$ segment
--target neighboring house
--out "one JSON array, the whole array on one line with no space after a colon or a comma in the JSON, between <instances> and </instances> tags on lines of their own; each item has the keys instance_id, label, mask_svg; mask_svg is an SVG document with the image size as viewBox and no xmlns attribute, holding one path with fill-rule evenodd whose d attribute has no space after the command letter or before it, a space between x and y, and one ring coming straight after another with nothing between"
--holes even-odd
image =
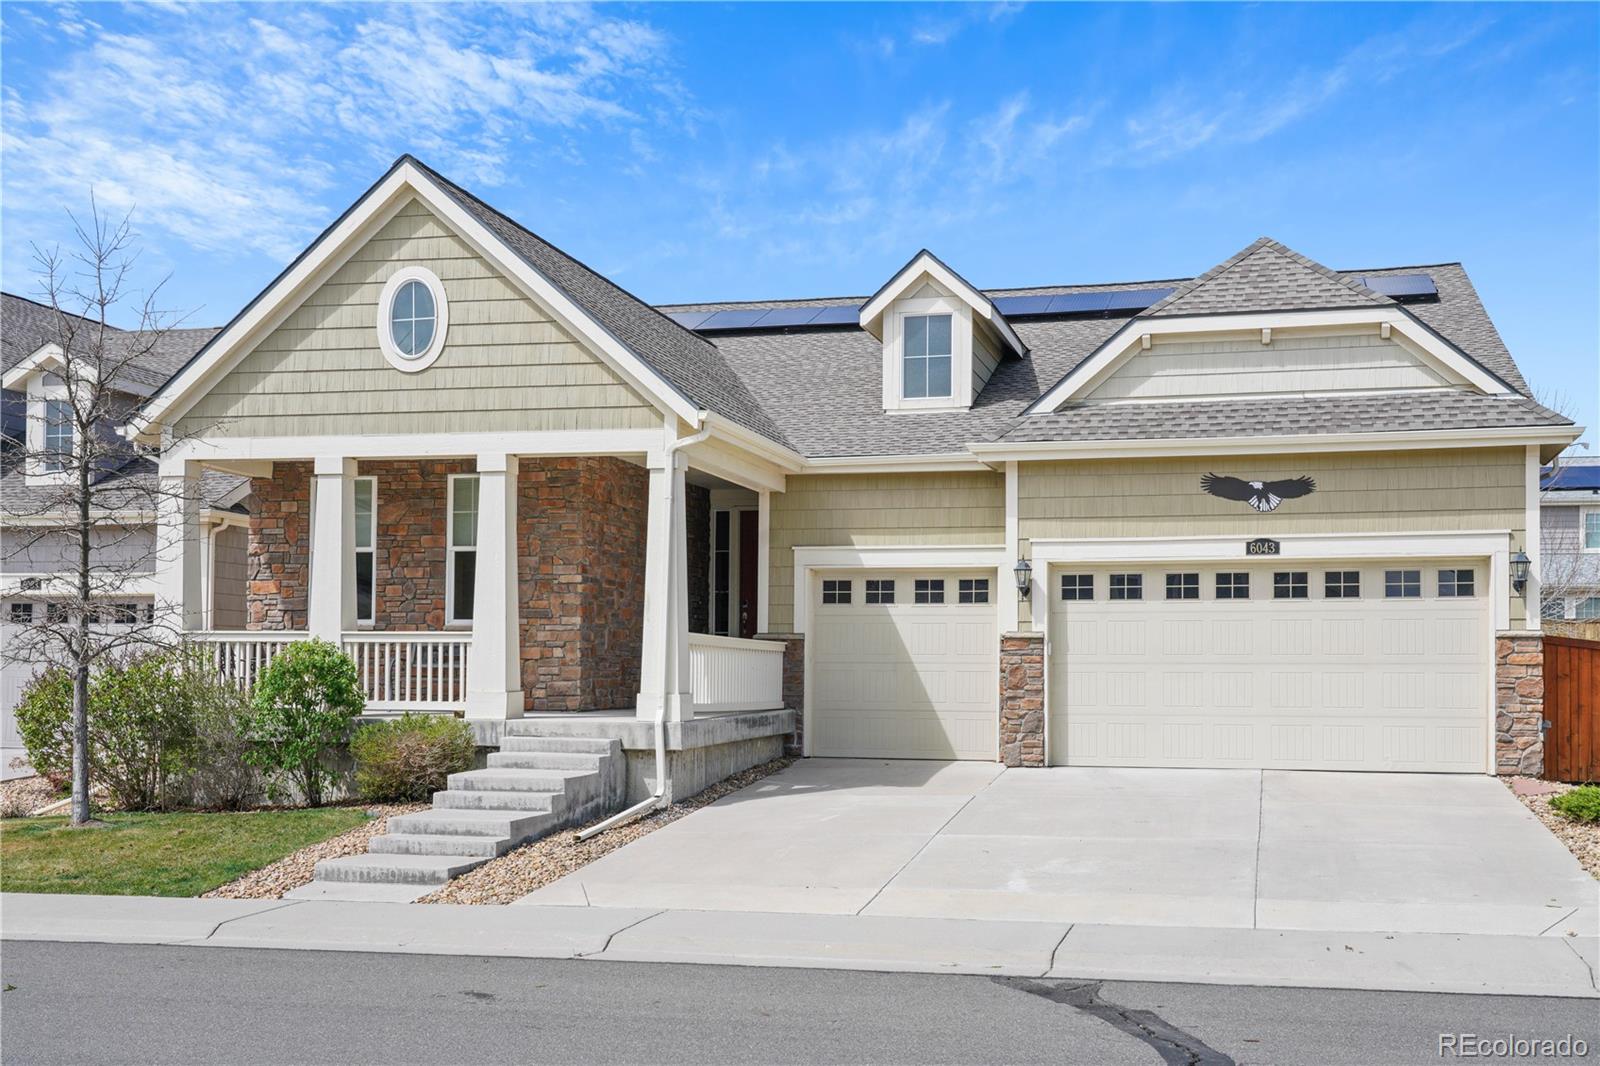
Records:
<instances>
[{"instance_id":1,"label":"neighboring house","mask_svg":"<svg viewBox=\"0 0 1600 1066\"><path fill-rule=\"evenodd\" d=\"M161 476L194 480L211 470L253 478L245 631L211 635L222 661L245 674L287 640L318 634L355 654L372 708L457 710L489 737L546 732L620 737L628 749L650 746L642 719L668 719L671 750L715 746L721 774L754 760L777 728L804 754L1098 765L1490 772L1538 768L1540 702L1518 679L1538 641L1521 557L1539 554L1539 470L1581 431L1535 401L1459 263L1333 271L1270 240L1258 240L1197 278L982 291L923 251L868 297L650 307L412 158L405 156L140 408L136 432L162 450ZM162 568L163 588L196 631L207 627L200 566L185 558ZM200 522L192 509L164 515L176 534Z\"/></svg>"},{"instance_id":2,"label":"neighboring house","mask_svg":"<svg viewBox=\"0 0 1600 1066\"><path fill-rule=\"evenodd\" d=\"M52 349L60 337L58 312L49 307L9 293L0 295L0 349L3 353L5 432L4 466L0 477L0 645L14 651L16 632L42 614L61 609L63 575L70 574L75 541L49 531L63 522L49 457L54 448L70 449L73 426L66 414L66 390L56 375ZM150 494L141 490L155 475L156 461L129 448L127 461L97 477L129 503L101 514L94 551L96 566L126 566L131 576L107 603L101 621L109 626L152 616L155 608L156 516L149 512ZM207 569L212 616L219 625L243 625L248 479L213 473L201 482L207 545L215 566ZM130 412L217 332L213 329L168 330L150 345L127 331L111 330L111 344L137 344L138 357L127 364L116 386ZM10 763L24 756L12 713L19 695L39 664L0 657L0 771L7 777L29 772ZM109 489L99 502L117 499ZM87 329L93 325L80 318L75 325ZM121 427L106 425L108 436Z\"/></svg>"},{"instance_id":3,"label":"neighboring house","mask_svg":"<svg viewBox=\"0 0 1600 1066\"><path fill-rule=\"evenodd\" d=\"M1563 458L1543 471L1541 483L1542 549L1541 568L1544 576L1542 619L1551 622L1566 620L1600 623L1600 457L1576 456Z\"/></svg>"}]
</instances>

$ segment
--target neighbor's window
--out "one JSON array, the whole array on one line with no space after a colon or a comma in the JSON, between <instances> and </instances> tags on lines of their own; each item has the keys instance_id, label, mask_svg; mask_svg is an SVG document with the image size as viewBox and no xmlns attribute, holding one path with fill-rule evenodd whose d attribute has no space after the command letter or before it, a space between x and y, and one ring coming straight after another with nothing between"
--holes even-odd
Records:
<instances>
[{"instance_id":1,"label":"neighbor's window","mask_svg":"<svg viewBox=\"0 0 1600 1066\"><path fill-rule=\"evenodd\" d=\"M34 605L30 602L12 602L9 606L9 616L11 623L25 625L33 623Z\"/></svg>"},{"instance_id":2,"label":"neighbor's window","mask_svg":"<svg viewBox=\"0 0 1600 1066\"><path fill-rule=\"evenodd\" d=\"M57 602L48 602L45 614L47 623L54 624L62 624L68 620L68 612L65 604Z\"/></svg>"},{"instance_id":3,"label":"neighbor's window","mask_svg":"<svg viewBox=\"0 0 1600 1066\"><path fill-rule=\"evenodd\" d=\"M64 399L47 399L43 401L44 415L42 457L40 463L42 471L50 473L60 472L66 469L73 453L74 443L74 426L70 402Z\"/></svg>"},{"instance_id":4,"label":"neighbor's window","mask_svg":"<svg viewBox=\"0 0 1600 1066\"><path fill-rule=\"evenodd\" d=\"M1542 598L1541 609L1541 617L1545 620L1560 620L1565 618L1566 601L1564 597L1556 596L1546 596Z\"/></svg>"},{"instance_id":5,"label":"neighbor's window","mask_svg":"<svg viewBox=\"0 0 1600 1066\"><path fill-rule=\"evenodd\" d=\"M989 604L989 579L958 579L958 602L962 604Z\"/></svg>"},{"instance_id":6,"label":"neighbor's window","mask_svg":"<svg viewBox=\"0 0 1600 1066\"><path fill-rule=\"evenodd\" d=\"M875 604L893 604L895 600L895 583L893 579L866 579L865 584L865 602L870 605Z\"/></svg>"},{"instance_id":7,"label":"neighbor's window","mask_svg":"<svg viewBox=\"0 0 1600 1066\"><path fill-rule=\"evenodd\" d=\"M919 604L943 604L945 600L945 583L943 579L914 579L914 603Z\"/></svg>"},{"instance_id":8,"label":"neighbor's window","mask_svg":"<svg viewBox=\"0 0 1600 1066\"><path fill-rule=\"evenodd\" d=\"M1325 599L1360 598L1360 572L1355 570L1325 571Z\"/></svg>"},{"instance_id":9,"label":"neighbor's window","mask_svg":"<svg viewBox=\"0 0 1600 1066\"><path fill-rule=\"evenodd\" d=\"M904 342L902 393L904 398L950 397L951 393L952 369L952 317L948 315L910 315L903 318Z\"/></svg>"},{"instance_id":10,"label":"neighbor's window","mask_svg":"<svg viewBox=\"0 0 1600 1066\"><path fill-rule=\"evenodd\" d=\"M1061 597L1063 601L1083 601L1094 600L1094 579L1092 574L1062 574L1061 579Z\"/></svg>"},{"instance_id":11,"label":"neighbor's window","mask_svg":"<svg viewBox=\"0 0 1600 1066\"><path fill-rule=\"evenodd\" d=\"M1574 618L1582 620L1600 619L1600 597L1588 597L1578 602Z\"/></svg>"},{"instance_id":12,"label":"neighbor's window","mask_svg":"<svg viewBox=\"0 0 1600 1066\"><path fill-rule=\"evenodd\" d=\"M1438 574L1438 596L1443 597L1471 597L1475 595L1475 577L1473 569L1441 569Z\"/></svg>"},{"instance_id":13,"label":"neighbor's window","mask_svg":"<svg viewBox=\"0 0 1600 1066\"><path fill-rule=\"evenodd\" d=\"M1250 599L1250 575L1246 572L1219 572L1216 576L1216 599L1220 600L1229 599Z\"/></svg>"},{"instance_id":14,"label":"neighbor's window","mask_svg":"<svg viewBox=\"0 0 1600 1066\"><path fill-rule=\"evenodd\" d=\"M1583 549L1600 551L1600 509L1586 510L1583 514Z\"/></svg>"},{"instance_id":15,"label":"neighbor's window","mask_svg":"<svg viewBox=\"0 0 1600 1066\"><path fill-rule=\"evenodd\" d=\"M1421 596L1421 570L1386 570L1385 575L1385 596L1389 598L1417 598Z\"/></svg>"},{"instance_id":16,"label":"neighbor's window","mask_svg":"<svg viewBox=\"0 0 1600 1066\"><path fill-rule=\"evenodd\" d=\"M1170 573L1166 575L1166 600L1197 600L1199 596L1199 574L1195 572L1186 573Z\"/></svg>"},{"instance_id":17,"label":"neighbor's window","mask_svg":"<svg viewBox=\"0 0 1600 1066\"><path fill-rule=\"evenodd\" d=\"M1142 600L1142 575L1137 573L1114 573L1109 576L1109 598L1114 601L1121 600Z\"/></svg>"},{"instance_id":18,"label":"neighbor's window","mask_svg":"<svg viewBox=\"0 0 1600 1066\"><path fill-rule=\"evenodd\" d=\"M447 616L449 622L470 622L473 617L476 547L479 501L479 478L475 475L453 475L449 483L449 514L447 553Z\"/></svg>"},{"instance_id":19,"label":"neighbor's window","mask_svg":"<svg viewBox=\"0 0 1600 1066\"><path fill-rule=\"evenodd\" d=\"M851 604L852 590L852 582L848 580L835 580L829 579L822 582L822 603L829 605L837 604L846 605Z\"/></svg>"},{"instance_id":20,"label":"neighbor's window","mask_svg":"<svg viewBox=\"0 0 1600 1066\"><path fill-rule=\"evenodd\" d=\"M371 623L374 619L376 500L376 479L372 477L359 477L354 480L354 520L356 603L358 622Z\"/></svg>"},{"instance_id":21,"label":"neighbor's window","mask_svg":"<svg viewBox=\"0 0 1600 1066\"><path fill-rule=\"evenodd\" d=\"M1275 599L1307 599L1309 595L1309 572L1300 572L1275 572L1274 577L1273 594Z\"/></svg>"}]
</instances>

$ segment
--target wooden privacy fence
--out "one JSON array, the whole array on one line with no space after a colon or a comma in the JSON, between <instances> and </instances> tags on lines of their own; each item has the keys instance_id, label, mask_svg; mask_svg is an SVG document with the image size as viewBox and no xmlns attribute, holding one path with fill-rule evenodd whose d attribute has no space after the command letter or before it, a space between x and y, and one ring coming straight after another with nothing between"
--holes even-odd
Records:
<instances>
[{"instance_id":1,"label":"wooden privacy fence","mask_svg":"<svg viewBox=\"0 0 1600 1066\"><path fill-rule=\"evenodd\" d=\"M1549 779L1572 782L1600 781L1600 642L1547 635L1544 641L1544 716L1549 724L1544 740L1544 776Z\"/></svg>"}]
</instances>

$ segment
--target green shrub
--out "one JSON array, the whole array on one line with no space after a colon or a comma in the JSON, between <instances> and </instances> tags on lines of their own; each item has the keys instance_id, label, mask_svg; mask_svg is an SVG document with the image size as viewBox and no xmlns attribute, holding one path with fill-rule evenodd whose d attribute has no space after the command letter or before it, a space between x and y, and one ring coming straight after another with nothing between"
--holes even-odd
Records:
<instances>
[{"instance_id":1,"label":"green shrub","mask_svg":"<svg viewBox=\"0 0 1600 1066\"><path fill-rule=\"evenodd\" d=\"M349 746L356 763L356 783L363 797L375 800L411 801L427 799L432 793L446 787L448 774L472 768L475 747L470 727L464 721L448 716L408 713L397 719L369 723L359 728Z\"/></svg>"},{"instance_id":2,"label":"green shrub","mask_svg":"<svg viewBox=\"0 0 1600 1066\"><path fill-rule=\"evenodd\" d=\"M250 743L248 761L269 773L289 778L309 806L321 807L325 790L333 784L336 775L329 758L348 738L352 724L364 709L364 698L360 690L354 662L335 645L320 639L292 642L270 662L258 678L246 723L246 736Z\"/></svg>"},{"instance_id":3,"label":"green shrub","mask_svg":"<svg viewBox=\"0 0 1600 1066\"><path fill-rule=\"evenodd\" d=\"M246 735L250 709L249 698L241 688L216 677L217 683L211 697L201 707L195 722L195 756L192 766L173 787L187 805L233 811L246 809L256 804L264 790L260 772L247 759L252 746Z\"/></svg>"},{"instance_id":4,"label":"green shrub","mask_svg":"<svg viewBox=\"0 0 1600 1066\"><path fill-rule=\"evenodd\" d=\"M1586 784L1575 788L1565 793L1551 797L1549 801L1550 806L1568 818L1585 823L1600 821L1600 785Z\"/></svg>"},{"instance_id":5,"label":"green shrub","mask_svg":"<svg viewBox=\"0 0 1600 1066\"><path fill-rule=\"evenodd\" d=\"M60 789L72 779L72 676L64 668L52 667L35 676L24 688L14 712L17 729L33 769L48 780L54 788Z\"/></svg>"}]
</instances>

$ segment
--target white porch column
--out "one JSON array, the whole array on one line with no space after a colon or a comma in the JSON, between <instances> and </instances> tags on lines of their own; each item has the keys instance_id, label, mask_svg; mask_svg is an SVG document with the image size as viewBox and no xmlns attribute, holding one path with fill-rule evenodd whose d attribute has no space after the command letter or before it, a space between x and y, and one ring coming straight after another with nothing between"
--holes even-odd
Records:
<instances>
[{"instance_id":1,"label":"white porch column","mask_svg":"<svg viewBox=\"0 0 1600 1066\"><path fill-rule=\"evenodd\" d=\"M312 524L308 613L308 629L311 634L339 645L344 632L354 628L356 611L353 569L354 541L354 494L355 460L342 457L319 457L314 460L312 494Z\"/></svg>"},{"instance_id":2,"label":"white porch column","mask_svg":"<svg viewBox=\"0 0 1600 1066\"><path fill-rule=\"evenodd\" d=\"M162 460L159 465L160 492L157 502L156 584L155 608L158 619L173 629L186 632L200 630L205 623L205 591L202 566L205 533L200 522L199 482L202 470L198 462L184 460Z\"/></svg>"},{"instance_id":3,"label":"white porch column","mask_svg":"<svg viewBox=\"0 0 1600 1066\"><path fill-rule=\"evenodd\" d=\"M521 682L517 544L518 457L501 453L478 454L479 501L472 636L467 665L467 718L502 719L522 717L524 703Z\"/></svg>"},{"instance_id":4,"label":"white porch column","mask_svg":"<svg viewBox=\"0 0 1600 1066\"><path fill-rule=\"evenodd\" d=\"M770 490L763 489L758 491L757 606L757 616L756 633L769 633L770 605L769 587L770 567Z\"/></svg>"},{"instance_id":5,"label":"white porch column","mask_svg":"<svg viewBox=\"0 0 1600 1066\"><path fill-rule=\"evenodd\" d=\"M652 719L659 715L671 721L692 718L692 702L689 690L686 531L686 516L684 511L686 458L675 454L659 465L650 466L640 691L637 702L637 716Z\"/></svg>"}]
</instances>

